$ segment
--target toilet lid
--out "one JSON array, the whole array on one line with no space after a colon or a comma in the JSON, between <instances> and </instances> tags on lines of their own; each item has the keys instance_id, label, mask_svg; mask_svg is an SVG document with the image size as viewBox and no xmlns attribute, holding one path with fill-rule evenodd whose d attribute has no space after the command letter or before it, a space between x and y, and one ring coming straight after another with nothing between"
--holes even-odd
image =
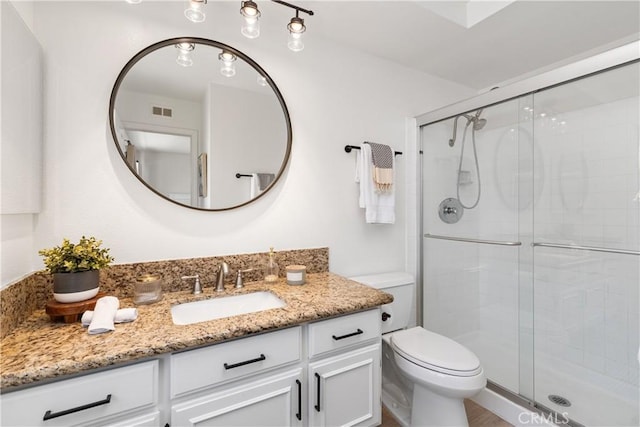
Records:
<instances>
[{"instance_id":1,"label":"toilet lid","mask_svg":"<svg viewBox=\"0 0 640 427\"><path fill-rule=\"evenodd\" d=\"M449 375L462 376L473 376L479 374L482 370L479 360L476 355L465 347L453 340L441 335L426 330L420 327L408 329L392 333L391 340L392 347L402 356L408 360L422 367Z\"/></svg>"}]
</instances>

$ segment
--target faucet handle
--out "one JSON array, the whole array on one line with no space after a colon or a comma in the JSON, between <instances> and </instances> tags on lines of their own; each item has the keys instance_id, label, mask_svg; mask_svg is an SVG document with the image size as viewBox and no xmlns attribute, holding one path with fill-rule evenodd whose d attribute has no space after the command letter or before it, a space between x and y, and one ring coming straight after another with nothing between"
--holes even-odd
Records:
<instances>
[{"instance_id":1,"label":"faucet handle","mask_svg":"<svg viewBox=\"0 0 640 427\"><path fill-rule=\"evenodd\" d=\"M253 268L248 268L250 269L238 270L237 273L235 283L235 287L236 289L240 289L244 287L243 280L243 273L245 273L250 272L254 270Z\"/></svg>"},{"instance_id":2,"label":"faucet handle","mask_svg":"<svg viewBox=\"0 0 640 427\"><path fill-rule=\"evenodd\" d=\"M237 273L235 283L235 289L240 289L244 287L242 274L242 270L238 270Z\"/></svg>"},{"instance_id":3,"label":"faucet handle","mask_svg":"<svg viewBox=\"0 0 640 427\"><path fill-rule=\"evenodd\" d=\"M192 293L196 295L202 293L202 289L201 284L199 278L199 274L194 274L196 275L188 276L182 276L181 278L182 280L195 279L193 291Z\"/></svg>"}]
</instances>

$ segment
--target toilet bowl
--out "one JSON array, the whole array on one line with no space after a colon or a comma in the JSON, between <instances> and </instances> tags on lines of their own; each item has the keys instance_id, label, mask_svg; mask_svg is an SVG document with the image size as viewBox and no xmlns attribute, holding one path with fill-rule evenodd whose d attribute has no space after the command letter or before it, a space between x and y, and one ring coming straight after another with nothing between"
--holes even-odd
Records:
<instances>
[{"instance_id":1,"label":"toilet bowl","mask_svg":"<svg viewBox=\"0 0 640 427\"><path fill-rule=\"evenodd\" d=\"M394 356L394 361L400 374L413 383L411 426L468 426L463 400L480 392L486 385L486 376L475 354L453 340L418 327L391 333L390 341Z\"/></svg>"},{"instance_id":2,"label":"toilet bowl","mask_svg":"<svg viewBox=\"0 0 640 427\"><path fill-rule=\"evenodd\" d=\"M480 392L486 385L486 378L479 360L474 353L462 345L451 339L420 327L407 328L413 304L414 284L412 276L405 273L385 273L380 275L359 276L352 279L391 293L394 297L394 303L382 306L383 318L383 340L382 395L383 404L403 426L468 426L463 400Z\"/></svg>"}]
</instances>

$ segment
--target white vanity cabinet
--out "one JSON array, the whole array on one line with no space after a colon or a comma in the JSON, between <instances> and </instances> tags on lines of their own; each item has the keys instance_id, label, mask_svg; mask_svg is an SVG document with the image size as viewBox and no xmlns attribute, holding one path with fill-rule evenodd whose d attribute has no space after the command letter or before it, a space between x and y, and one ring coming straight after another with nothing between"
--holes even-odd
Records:
<instances>
[{"instance_id":1,"label":"white vanity cabinet","mask_svg":"<svg viewBox=\"0 0 640 427\"><path fill-rule=\"evenodd\" d=\"M0 395L1 403L1 426L78 426L101 425L159 425L160 417L158 406L158 361L155 360L105 371Z\"/></svg>"},{"instance_id":2,"label":"white vanity cabinet","mask_svg":"<svg viewBox=\"0 0 640 427\"><path fill-rule=\"evenodd\" d=\"M381 423L381 329L380 310L376 309L343 316L180 353L171 356L171 426L333 426L342 425L375 426Z\"/></svg>"},{"instance_id":3,"label":"white vanity cabinet","mask_svg":"<svg viewBox=\"0 0 640 427\"><path fill-rule=\"evenodd\" d=\"M309 397L308 402L310 426L336 426L340 425L361 426L377 426L381 421L381 325L379 309L364 312L309 324L309 356L308 375Z\"/></svg>"}]
</instances>

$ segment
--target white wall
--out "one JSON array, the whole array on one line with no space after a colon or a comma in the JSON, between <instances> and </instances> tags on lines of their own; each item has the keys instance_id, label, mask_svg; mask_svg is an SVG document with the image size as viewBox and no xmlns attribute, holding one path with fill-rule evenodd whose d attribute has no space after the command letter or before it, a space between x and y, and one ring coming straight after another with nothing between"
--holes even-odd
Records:
<instances>
[{"instance_id":1,"label":"white wall","mask_svg":"<svg viewBox=\"0 0 640 427\"><path fill-rule=\"evenodd\" d=\"M44 46L47 58L45 181L45 204L37 225L34 258L38 248L56 245L64 237L77 238L82 234L100 237L119 263L262 251L273 245L276 249L328 246L331 252L331 270L345 275L405 268L405 179L398 174L397 224L390 226L365 225L362 211L357 206L357 189L354 180L354 154L344 154L343 146L369 140L390 144L396 151L404 149L405 119L470 95L472 90L316 39L309 30L305 51L295 54L287 49L284 40L268 43L269 24L265 21L262 38L246 41L239 33L236 11L230 16L212 13L207 23L199 26L184 20L181 3L146 2L134 7L124 2L38 2L35 11L35 29ZM215 213L191 210L169 203L148 191L134 178L120 158L109 133L107 108L111 88L119 71L134 54L155 41L186 34L211 38L237 47L261 64L278 85L291 112L294 140L289 168L275 189L261 199L241 209ZM398 158L398 168L403 169L403 159ZM274 33L282 30L277 24Z\"/></svg>"},{"instance_id":2,"label":"white wall","mask_svg":"<svg viewBox=\"0 0 640 427\"><path fill-rule=\"evenodd\" d=\"M268 173L277 174L282 164L285 154L287 135L283 112L275 95L268 87L269 93L260 93L211 83L208 89L212 95L207 97L211 101L210 108L211 120L209 160L211 184L209 190L212 208L223 208L241 204L250 199L250 178L236 178L235 174Z\"/></svg>"},{"instance_id":3,"label":"white wall","mask_svg":"<svg viewBox=\"0 0 640 427\"><path fill-rule=\"evenodd\" d=\"M0 8L2 53L0 77L1 85L0 122L1 134L0 155L1 162L0 221L0 286L17 280L34 269L33 256L34 222L41 207L42 195L42 101L43 97L42 78L42 51L30 29L33 19L33 6L31 2L16 3L3 1Z\"/></svg>"}]
</instances>

